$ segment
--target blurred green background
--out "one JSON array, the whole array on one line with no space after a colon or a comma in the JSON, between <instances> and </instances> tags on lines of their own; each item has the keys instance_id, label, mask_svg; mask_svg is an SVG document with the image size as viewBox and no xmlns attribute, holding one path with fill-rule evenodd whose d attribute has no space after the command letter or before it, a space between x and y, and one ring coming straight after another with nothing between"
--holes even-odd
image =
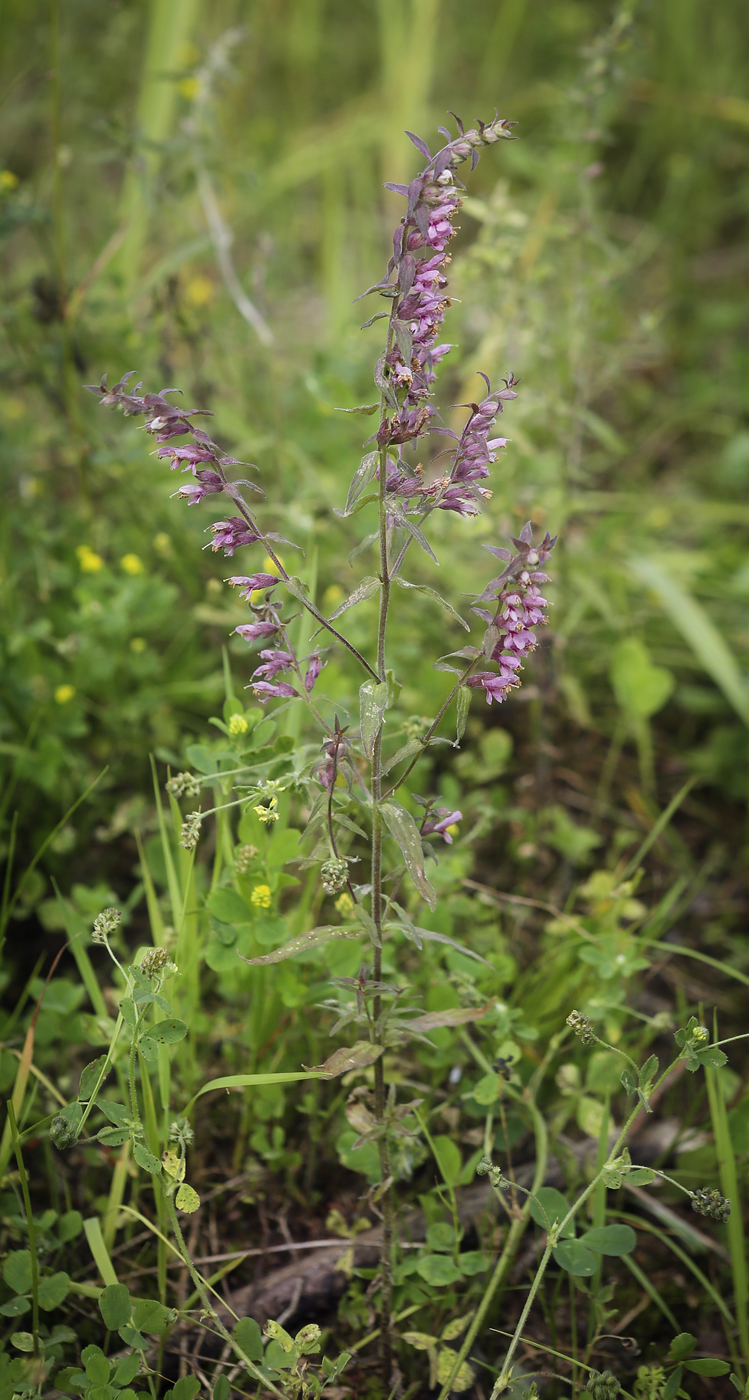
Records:
<instances>
[{"instance_id":1,"label":"blurred green background","mask_svg":"<svg viewBox=\"0 0 749 1400\"><path fill-rule=\"evenodd\" d=\"M215 409L217 437L234 456L258 463L268 499L264 522L305 546L302 570L328 610L372 567L366 552L347 558L370 526L337 518L366 430L336 409L368 401L381 338L353 297L381 276L399 206L381 182L411 178L420 161L403 128L434 141L449 107L470 121L494 112L517 120L519 141L490 149L469 182L451 274L456 302L446 332L457 345L440 375L443 406L476 396L476 370L523 379L502 425L512 442L495 472L493 501L479 523L442 518L435 527L440 579L424 556L411 560L412 578L438 585L459 607L488 577L475 545L517 531L527 517L559 534L551 624L522 693L499 713L475 707L457 774L437 780L452 801L479 778L532 774L535 805L516 847L584 866L614 792L644 824L693 770L701 781L690 799L694 857L741 834L749 782L747 689L749 261L749 35L740 1L655 0L618 8L592 0L150 0L7 0L2 10L0 412L3 505L0 521L0 810L4 848L16 811L21 855L27 857L103 767L107 775L53 844L49 868L64 883L122 880L136 854L130 832L151 822L149 753L177 767L224 696L221 647L227 644L237 687L252 670L246 646L228 634L245 613L221 583L227 562L204 549L207 523L225 512L207 502L194 511L169 498L180 482L149 454L149 440L98 407L81 385L136 368L148 390L178 384L191 402ZM433 713L446 684L431 662L454 643L438 610L421 598L394 622L394 660L405 680L404 715ZM331 662L324 687L346 708L355 678ZM351 639L368 646L368 606L351 615ZM26 883L26 910L45 894L44 880Z\"/></svg>"}]
</instances>

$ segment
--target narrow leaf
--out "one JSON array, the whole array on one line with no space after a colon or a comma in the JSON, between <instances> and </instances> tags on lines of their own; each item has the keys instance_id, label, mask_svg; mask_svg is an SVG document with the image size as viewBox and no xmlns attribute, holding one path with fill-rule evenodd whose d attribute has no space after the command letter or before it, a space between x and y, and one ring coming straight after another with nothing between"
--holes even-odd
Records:
<instances>
[{"instance_id":1,"label":"narrow leaf","mask_svg":"<svg viewBox=\"0 0 749 1400\"><path fill-rule=\"evenodd\" d=\"M360 720L362 741L367 757L372 760L376 740L382 726L383 716L388 703L388 684L368 680L362 684L359 691L360 703Z\"/></svg>"},{"instance_id":2,"label":"narrow leaf","mask_svg":"<svg viewBox=\"0 0 749 1400\"><path fill-rule=\"evenodd\" d=\"M455 609L434 589L425 585L413 583L403 579L400 575L396 575L394 581L400 588L415 590L430 598L446 610L465 630L470 631L470 627Z\"/></svg>"},{"instance_id":3,"label":"narrow leaf","mask_svg":"<svg viewBox=\"0 0 749 1400\"><path fill-rule=\"evenodd\" d=\"M381 805L382 815L390 833L399 845L410 876L416 888L433 910L436 906L436 894L425 874L423 849L421 835L411 814L398 804L387 802Z\"/></svg>"},{"instance_id":4,"label":"narrow leaf","mask_svg":"<svg viewBox=\"0 0 749 1400\"><path fill-rule=\"evenodd\" d=\"M370 416L376 412L380 406L378 402L370 405L361 405L350 408L336 408L336 411L350 414ZM377 314L371 318L370 322L365 324L369 325L376 319L389 314L383 312Z\"/></svg>"},{"instance_id":5,"label":"narrow leaf","mask_svg":"<svg viewBox=\"0 0 749 1400\"><path fill-rule=\"evenodd\" d=\"M358 936L345 926L322 926L309 932L296 937L282 947L260 957L248 958L241 954L237 954L243 961L251 965L266 965L280 962L297 955L311 948L319 946L330 941L345 939L354 939Z\"/></svg>"},{"instance_id":6,"label":"narrow leaf","mask_svg":"<svg viewBox=\"0 0 749 1400\"><path fill-rule=\"evenodd\" d=\"M363 601L375 595L381 588L381 582L378 577L371 576L364 579L347 599L330 615L329 621L335 620L348 610Z\"/></svg>"},{"instance_id":7,"label":"narrow leaf","mask_svg":"<svg viewBox=\"0 0 749 1400\"><path fill-rule=\"evenodd\" d=\"M483 1019L492 1013L496 1004L492 1001L486 1003L483 1007L473 1008L455 1008L427 1013L417 1017L409 1022L409 1026L421 1032L427 1032L434 1029L457 1026Z\"/></svg>"},{"instance_id":8,"label":"narrow leaf","mask_svg":"<svg viewBox=\"0 0 749 1400\"><path fill-rule=\"evenodd\" d=\"M465 732L468 717L470 709L471 697L471 690L466 686L461 686L458 691L457 700L456 731L456 739L458 743L461 740Z\"/></svg>"},{"instance_id":9,"label":"narrow leaf","mask_svg":"<svg viewBox=\"0 0 749 1400\"><path fill-rule=\"evenodd\" d=\"M359 1041L352 1047L342 1047L335 1051L321 1066L317 1067L317 1073L327 1078L337 1077L354 1069L364 1068L374 1063L383 1054L383 1047L375 1045L368 1041Z\"/></svg>"}]
</instances>

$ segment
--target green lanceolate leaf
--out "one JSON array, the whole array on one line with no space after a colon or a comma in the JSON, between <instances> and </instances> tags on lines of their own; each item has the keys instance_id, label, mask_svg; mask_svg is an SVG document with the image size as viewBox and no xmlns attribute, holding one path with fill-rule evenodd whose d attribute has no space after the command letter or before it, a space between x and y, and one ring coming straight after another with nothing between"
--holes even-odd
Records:
<instances>
[{"instance_id":1,"label":"green lanceolate leaf","mask_svg":"<svg viewBox=\"0 0 749 1400\"><path fill-rule=\"evenodd\" d=\"M383 722L383 717L389 701L389 688L386 682L367 680L359 688L360 706L360 720L362 741L367 757L371 761L373 757L375 743Z\"/></svg>"},{"instance_id":2,"label":"green lanceolate leaf","mask_svg":"<svg viewBox=\"0 0 749 1400\"><path fill-rule=\"evenodd\" d=\"M373 596L381 589L381 582L378 577L370 576L362 581L348 598L330 615L329 621L335 620L352 607Z\"/></svg>"},{"instance_id":3,"label":"green lanceolate leaf","mask_svg":"<svg viewBox=\"0 0 749 1400\"><path fill-rule=\"evenodd\" d=\"M458 691L457 698L456 731L456 741L459 743L465 732L470 709L471 697L471 692L468 686L461 686Z\"/></svg>"},{"instance_id":4,"label":"green lanceolate leaf","mask_svg":"<svg viewBox=\"0 0 749 1400\"><path fill-rule=\"evenodd\" d=\"M414 1018L408 1022L409 1027L420 1032L425 1032L444 1027L451 1027L467 1024L485 1018L495 1009L495 1001L486 1003L483 1007L473 1008L452 1008L440 1011L429 1012Z\"/></svg>"},{"instance_id":5,"label":"green lanceolate leaf","mask_svg":"<svg viewBox=\"0 0 749 1400\"><path fill-rule=\"evenodd\" d=\"M400 847L409 874L416 888L432 909L436 908L436 894L425 873L423 849L421 835L411 814L398 804L393 802L383 802L381 806L381 813L391 835Z\"/></svg>"},{"instance_id":6,"label":"green lanceolate leaf","mask_svg":"<svg viewBox=\"0 0 749 1400\"><path fill-rule=\"evenodd\" d=\"M345 408L337 407L335 411L349 414L370 416L376 412L380 407L379 402L368 405L361 405L350 408ZM385 312L381 313L376 313L366 325L370 325L375 320L383 317L387 317L388 313Z\"/></svg>"},{"instance_id":7,"label":"green lanceolate leaf","mask_svg":"<svg viewBox=\"0 0 749 1400\"><path fill-rule=\"evenodd\" d=\"M237 954L243 961L251 965L266 965L280 962L331 941L356 939L359 935L352 931L349 926L322 926L307 933L297 936L282 947L260 957L248 958L241 954Z\"/></svg>"},{"instance_id":8,"label":"green lanceolate leaf","mask_svg":"<svg viewBox=\"0 0 749 1400\"><path fill-rule=\"evenodd\" d=\"M337 1050L318 1068L317 1072L327 1078L337 1077L354 1069L362 1069L374 1063L383 1054L383 1047L375 1045L368 1041L360 1041L351 1047L342 1047Z\"/></svg>"},{"instance_id":9,"label":"green lanceolate leaf","mask_svg":"<svg viewBox=\"0 0 749 1400\"><path fill-rule=\"evenodd\" d=\"M438 566L439 562L420 527L408 517L400 501L391 497L388 501L388 513L392 516L396 523L407 530L413 537L419 545Z\"/></svg>"},{"instance_id":10,"label":"green lanceolate leaf","mask_svg":"<svg viewBox=\"0 0 749 1400\"><path fill-rule=\"evenodd\" d=\"M465 630L470 631L470 627L455 609L434 589L425 585L412 583L404 579L399 575L395 575L394 581L400 588L415 590L436 602L450 614Z\"/></svg>"},{"instance_id":11,"label":"green lanceolate leaf","mask_svg":"<svg viewBox=\"0 0 749 1400\"><path fill-rule=\"evenodd\" d=\"M133 1156L136 1163L144 1170L152 1174L157 1174L161 1172L161 1164L158 1158L153 1155L142 1142L134 1142L133 1147Z\"/></svg>"},{"instance_id":12,"label":"green lanceolate leaf","mask_svg":"<svg viewBox=\"0 0 749 1400\"><path fill-rule=\"evenodd\" d=\"M97 1086L107 1061L107 1056L103 1055L86 1066L81 1074L78 1096L79 1102L88 1102Z\"/></svg>"},{"instance_id":13,"label":"green lanceolate leaf","mask_svg":"<svg viewBox=\"0 0 749 1400\"><path fill-rule=\"evenodd\" d=\"M360 464L355 473L350 484L345 506L344 515L349 513L364 490L374 478L379 460L379 453L375 451L366 454L362 459Z\"/></svg>"}]
</instances>

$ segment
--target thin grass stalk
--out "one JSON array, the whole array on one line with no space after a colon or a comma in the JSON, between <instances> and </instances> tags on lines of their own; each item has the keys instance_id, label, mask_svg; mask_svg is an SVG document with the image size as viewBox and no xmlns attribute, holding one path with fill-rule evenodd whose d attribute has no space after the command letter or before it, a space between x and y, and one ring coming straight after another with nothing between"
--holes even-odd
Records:
<instances>
[{"instance_id":1,"label":"thin grass stalk","mask_svg":"<svg viewBox=\"0 0 749 1400\"><path fill-rule=\"evenodd\" d=\"M707 1091L722 1193L731 1202L731 1211L726 1227L731 1263L735 1311L741 1352L749 1361L749 1275L741 1196L735 1156L733 1148L719 1071L705 1068ZM716 1023L714 1024L714 1040L718 1040Z\"/></svg>"},{"instance_id":2,"label":"thin grass stalk","mask_svg":"<svg viewBox=\"0 0 749 1400\"><path fill-rule=\"evenodd\" d=\"M136 113L136 134L141 147L126 174L120 205L120 223L127 225L127 232L113 265L117 268L130 295L136 286L149 225L154 185L162 160L162 148L172 132L178 99L177 78L181 67L185 64L188 45L199 15L200 0L151 0L140 91Z\"/></svg>"}]
</instances>

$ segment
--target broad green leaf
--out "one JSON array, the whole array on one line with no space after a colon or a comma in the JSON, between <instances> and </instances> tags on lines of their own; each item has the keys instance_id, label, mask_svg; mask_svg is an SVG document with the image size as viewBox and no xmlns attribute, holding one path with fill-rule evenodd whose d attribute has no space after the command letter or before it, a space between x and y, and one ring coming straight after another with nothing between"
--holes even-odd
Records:
<instances>
[{"instance_id":1,"label":"broad green leaf","mask_svg":"<svg viewBox=\"0 0 749 1400\"><path fill-rule=\"evenodd\" d=\"M555 1187L541 1187L530 1201L530 1213L533 1220L547 1231L551 1224L560 1223L568 1214L569 1206L563 1195ZM563 1237L573 1237L575 1233L574 1220L570 1220L563 1232Z\"/></svg>"},{"instance_id":2,"label":"broad green leaf","mask_svg":"<svg viewBox=\"0 0 749 1400\"><path fill-rule=\"evenodd\" d=\"M346 926L323 926L296 937L282 947L260 957L248 958L241 954L238 955L243 961L251 965L265 965L284 961L310 949L331 941L354 940L359 936Z\"/></svg>"},{"instance_id":3,"label":"broad green leaf","mask_svg":"<svg viewBox=\"0 0 749 1400\"><path fill-rule=\"evenodd\" d=\"M436 894L425 873L423 848L421 835L411 814L398 804L391 802L383 802L380 808L382 816L391 836L396 840L405 861L408 872L418 891L433 910L436 906Z\"/></svg>"},{"instance_id":4,"label":"broad green leaf","mask_svg":"<svg viewBox=\"0 0 749 1400\"><path fill-rule=\"evenodd\" d=\"M458 1354L453 1348L443 1347L439 1350L436 1380L438 1384L446 1384L452 1376ZM463 1362L459 1367L450 1384L451 1393L462 1393L472 1388L475 1378L475 1372L468 1362Z\"/></svg>"},{"instance_id":5,"label":"broad green leaf","mask_svg":"<svg viewBox=\"0 0 749 1400\"><path fill-rule=\"evenodd\" d=\"M253 912L236 890L225 888L220 888L213 891L207 901L207 907L210 913L221 922L229 925L250 923L253 919Z\"/></svg>"},{"instance_id":6,"label":"broad green leaf","mask_svg":"<svg viewBox=\"0 0 749 1400\"><path fill-rule=\"evenodd\" d=\"M630 637L620 642L614 650L611 667L611 680L619 704L628 714L645 719L658 712L667 701L674 687L674 678L671 672L653 664L646 648L638 638Z\"/></svg>"},{"instance_id":7,"label":"broad green leaf","mask_svg":"<svg viewBox=\"0 0 749 1400\"><path fill-rule=\"evenodd\" d=\"M108 1330L116 1331L130 1322L132 1304L128 1288L123 1283L106 1286L99 1299L99 1307L105 1324Z\"/></svg>"},{"instance_id":8,"label":"broad green leaf","mask_svg":"<svg viewBox=\"0 0 749 1400\"><path fill-rule=\"evenodd\" d=\"M215 774L218 770L218 759L207 746L199 744L187 745L186 755L191 766L201 773L207 775Z\"/></svg>"},{"instance_id":9,"label":"broad green leaf","mask_svg":"<svg viewBox=\"0 0 749 1400\"><path fill-rule=\"evenodd\" d=\"M697 1343L697 1338L687 1332L677 1335L672 1342L669 1349L670 1355L675 1361L682 1361L688 1357L694 1349Z\"/></svg>"},{"instance_id":10,"label":"broad green leaf","mask_svg":"<svg viewBox=\"0 0 749 1400\"><path fill-rule=\"evenodd\" d=\"M362 1069L374 1063L383 1054L383 1047L375 1045L368 1041L360 1041L351 1047L341 1047L328 1057L322 1065L318 1067L317 1073L327 1078L337 1077L354 1069Z\"/></svg>"},{"instance_id":11,"label":"broad green leaf","mask_svg":"<svg viewBox=\"0 0 749 1400\"><path fill-rule=\"evenodd\" d=\"M103 1055L86 1066L81 1074L78 1095L79 1102L88 1102L98 1083L107 1061L107 1056Z\"/></svg>"},{"instance_id":12,"label":"broad green leaf","mask_svg":"<svg viewBox=\"0 0 749 1400\"><path fill-rule=\"evenodd\" d=\"M107 1358L99 1347L95 1345L90 1345L83 1349L81 1356L85 1369L88 1381L94 1385L106 1385L109 1379L111 1367Z\"/></svg>"},{"instance_id":13,"label":"broad green leaf","mask_svg":"<svg viewBox=\"0 0 749 1400\"><path fill-rule=\"evenodd\" d=\"M489 1257L480 1251L467 1251L459 1255L458 1259L458 1263L462 1273L468 1277L472 1277L480 1273L485 1272L489 1265Z\"/></svg>"},{"instance_id":14,"label":"broad green leaf","mask_svg":"<svg viewBox=\"0 0 749 1400\"><path fill-rule=\"evenodd\" d=\"M494 1103L499 1098L500 1078L495 1072L489 1072L480 1079L474 1087L471 1095L481 1106L488 1106Z\"/></svg>"},{"instance_id":15,"label":"broad green leaf","mask_svg":"<svg viewBox=\"0 0 749 1400\"><path fill-rule=\"evenodd\" d=\"M254 1318L244 1317L239 1320L234 1329L233 1334L234 1338L246 1356L252 1361L263 1361L263 1347L261 1329Z\"/></svg>"},{"instance_id":16,"label":"broad green leaf","mask_svg":"<svg viewBox=\"0 0 749 1400\"><path fill-rule=\"evenodd\" d=\"M0 1306L0 1315L7 1317L16 1317L21 1316L31 1309L31 1302L27 1295L16 1295Z\"/></svg>"},{"instance_id":17,"label":"broad green leaf","mask_svg":"<svg viewBox=\"0 0 749 1400\"><path fill-rule=\"evenodd\" d=\"M692 1360L686 1360L683 1364L685 1369L695 1374L707 1376L715 1376L727 1374L731 1369L729 1363L719 1358L699 1358Z\"/></svg>"},{"instance_id":18,"label":"broad green leaf","mask_svg":"<svg viewBox=\"0 0 749 1400\"><path fill-rule=\"evenodd\" d=\"M428 1228L426 1234L426 1241L430 1249L435 1252L441 1252L452 1253L456 1243L456 1233L454 1227L447 1222L442 1221L431 1224Z\"/></svg>"},{"instance_id":19,"label":"broad green leaf","mask_svg":"<svg viewBox=\"0 0 749 1400\"><path fill-rule=\"evenodd\" d=\"M452 1186L457 1183L462 1167L462 1159L459 1147L454 1140L446 1135L439 1135L432 1138L432 1143L435 1157L441 1173L447 1183Z\"/></svg>"},{"instance_id":20,"label":"broad green leaf","mask_svg":"<svg viewBox=\"0 0 749 1400\"><path fill-rule=\"evenodd\" d=\"M13 1346L22 1352L29 1353L33 1351L35 1343L34 1337L32 1333L24 1332L13 1332L10 1339Z\"/></svg>"},{"instance_id":21,"label":"broad green leaf","mask_svg":"<svg viewBox=\"0 0 749 1400\"><path fill-rule=\"evenodd\" d=\"M368 760L372 760L376 740L382 726L384 714L388 704L388 687L386 683L367 680L359 688L360 708L360 722L362 741Z\"/></svg>"},{"instance_id":22,"label":"broad green leaf","mask_svg":"<svg viewBox=\"0 0 749 1400\"><path fill-rule=\"evenodd\" d=\"M158 1158L153 1155L145 1146L142 1142L135 1142L133 1145L133 1157L138 1166L152 1174L157 1174L161 1172L161 1164Z\"/></svg>"},{"instance_id":23,"label":"broad green leaf","mask_svg":"<svg viewBox=\"0 0 749 1400\"><path fill-rule=\"evenodd\" d=\"M81 1213L76 1210L71 1210L64 1213L57 1222L56 1232L59 1240L64 1243L76 1238L82 1233L83 1225L83 1221Z\"/></svg>"},{"instance_id":24,"label":"broad green leaf","mask_svg":"<svg viewBox=\"0 0 749 1400\"><path fill-rule=\"evenodd\" d=\"M637 1240L635 1231L628 1224L613 1224L592 1228L581 1235L580 1240L586 1247L596 1252L607 1256L618 1257L629 1254L634 1250Z\"/></svg>"},{"instance_id":25,"label":"broad green leaf","mask_svg":"<svg viewBox=\"0 0 749 1400\"><path fill-rule=\"evenodd\" d=\"M231 1385L226 1375L223 1371L214 1382L212 1400L230 1400L231 1394Z\"/></svg>"},{"instance_id":26,"label":"broad green leaf","mask_svg":"<svg viewBox=\"0 0 749 1400\"><path fill-rule=\"evenodd\" d=\"M165 1400L194 1400L200 1391L201 1385L200 1381L194 1376L185 1376L178 1379L174 1387L166 1392Z\"/></svg>"},{"instance_id":27,"label":"broad green leaf","mask_svg":"<svg viewBox=\"0 0 749 1400\"><path fill-rule=\"evenodd\" d=\"M183 1039L187 1033L188 1027L184 1021L174 1018L168 1018L147 1027L147 1036L158 1043L173 1044Z\"/></svg>"},{"instance_id":28,"label":"broad green leaf","mask_svg":"<svg viewBox=\"0 0 749 1400\"><path fill-rule=\"evenodd\" d=\"M434 589L425 585L413 583L403 579L400 575L396 575L394 581L399 587L417 591L436 602L452 616L464 630L470 631L470 627L455 609Z\"/></svg>"},{"instance_id":29,"label":"broad green leaf","mask_svg":"<svg viewBox=\"0 0 749 1400\"><path fill-rule=\"evenodd\" d=\"M188 1183L183 1182L176 1193L175 1202L177 1209L187 1214L191 1214L198 1210L200 1206L200 1198L197 1192Z\"/></svg>"},{"instance_id":30,"label":"broad green leaf","mask_svg":"<svg viewBox=\"0 0 749 1400\"><path fill-rule=\"evenodd\" d=\"M604 1115L604 1105L598 1100L582 1094L576 1105L576 1121L581 1130L589 1137L599 1139Z\"/></svg>"},{"instance_id":31,"label":"broad green leaf","mask_svg":"<svg viewBox=\"0 0 749 1400\"><path fill-rule=\"evenodd\" d=\"M430 1335L418 1332L407 1332L403 1334L403 1340L416 1349L422 1351L429 1351L435 1347L436 1339Z\"/></svg>"},{"instance_id":32,"label":"broad green leaf","mask_svg":"<svg viewBox=\"0 0 749 1400\"><path fill-rule=\"evenodd\" d=\"M96 1136L98 1141L104 1145L111 1147L121 1146L130 1136L130 1130L127 1128L118 1128L111 1127L100 1129Z\"/></svg>"},{"instance_id":33,"label":"broad green leaf","mask_svg":"<svg viewBox=\"0 0 749 1400\"><path fill-rule=\"evenodd\" d=\"M366 577L352 593L330 616L328 621L334 620L353 607L378 593L382 586L378 577Z\"/></svg>"},{"instance_id":34,"label":"broad green leaf","mask_svg":"<svg viewBox=\"0 0 749 1400\"><path fill-rule=\"evenodd\" d=\"M424 1281L435 1287L443 1287L459 1280L462 1276L459 1270L450 1258L441 1254L433 1254L420 1259L417 1266L417 1272Z\"/></svg>"},{"instance_id":35,"label":"broad green leaf","mask_svg":"<svg viewBox=\"0 0 749 1400\"><path fill-rule=\"evenodd\" d=\"M648 1168L641 1168L637 1167L625 1173L627 1181L633 1185L643 1185L650 1184L655 1178L655 1172Z\"/></svg>"},{"instance_id":36,"label":"broad green leaf","mask_svg":"<svg viewBox=\"0 0 749 1400\"><path fill-rule=\"evenodd\" d=\"M51 1275L40 1279L38 1294L39 1306L46 1311L50 1311L60 1306L67 1296L70 1289L70 1279L67 1273L62 1270Z\"/></svg>"},{"instance_id":37,"label":"broad green leaf","mask_svg":"<svg viewBox=\"0 0 749 1400\"><path fill-rule=\"evenodd\" d=\"M725 640L702 605L655 559L640 557L629 560L633 573L655 593L676 627L701 662L705 670L719 687L744 722L749 726L749 689L736 659Z\"/></svg>"},{"instance_id":38,"label":"broad green leaf","mask_svg":"<svg viewBox=\"0 0 749 1400\"><path fill-rule=\"evenodd\" d=\"M174 1311L151 1299L141 1299L136 1301L133 1314L133 1321L135 1328L144 1333L151 1335L160 1335L174 1322L176 1315Z\"/></svg>"},{"instance_id":39,"label":"broad green leaf","mask_svg":"<svg viewBox=\"0 0 749 1400\"><path fill-rule=\"evenodd\" d=\"M28 1249L14 1251L8 1255L3 1264L3 1279L13 1292L20 1294L30 1293L32 1282L31 1257Z\"/></svg>"},{"instance_id":40,"label":"broad green leaf","mask_svg":"<svg viewBox=\"0 0 749 1400\"><path fill-rule=\"evenodd\" d=\"M560 1242L553 1250L553 1256L559 1267L579 1277L590 1277L596 1272L597 1266L596 1256L576 1239L567 1239Z\"/></svg>"},{"instance_id":41,"label":"broad green leaf","mask_svg":"<svg viewBox=\"0 0 749 1400\"><path fill-rule=\"evenodd\" d=\"M281 1324L274 1320L270 1320L266 1322L264 1329L265 1334L279 1345L284 1352L288 1354L292 1352L294 1348L294 1340Z\"/></svg>"}]
</instances>

